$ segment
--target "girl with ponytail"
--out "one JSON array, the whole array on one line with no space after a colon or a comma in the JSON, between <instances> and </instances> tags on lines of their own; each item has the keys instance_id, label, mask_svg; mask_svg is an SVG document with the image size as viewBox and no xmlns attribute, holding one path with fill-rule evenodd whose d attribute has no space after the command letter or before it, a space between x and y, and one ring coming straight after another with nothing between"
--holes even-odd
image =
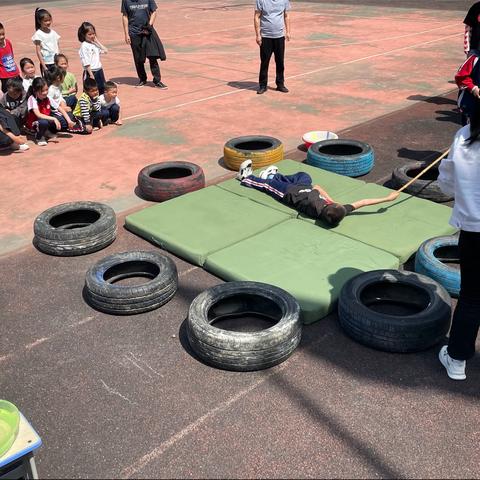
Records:
<instances>
[{"instance_id":1,"label":"girl with ponytail","mask_svg":"<svg viewBox=\"0 0 480 480\"><path fill-rule=\"evenodd\" d=\"M52 22L52 17L49 11L42 8L37 8L35 11L35 27L36 31L32 37L32 40L35 45L36 51L40 64L41 73L44 76L49 69L54 67L55 63L54 59L56 54L60 52L59 40L61 37L51 28Z\"/></svg>"}]
</instances>

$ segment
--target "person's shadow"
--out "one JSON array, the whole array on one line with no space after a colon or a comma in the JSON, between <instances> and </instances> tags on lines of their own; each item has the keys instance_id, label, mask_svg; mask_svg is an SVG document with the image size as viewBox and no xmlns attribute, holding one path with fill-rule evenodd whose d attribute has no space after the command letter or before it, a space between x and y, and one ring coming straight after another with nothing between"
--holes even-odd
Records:
<instances>
[{"instance_id":1,"label":"person's shadow","mask_svg":"<svg viewBox=\"0 0 480 480\"><path fill-rule=\"evenodd\" d=\"M227 83L227 85L233 88L235 88L243 90L257 90L258 88L258 84L257 82L247 81L231 81Z\"/></svg>"},{"instance_id":2,"label":"person's shadow","mask_svg":"<svg viewBox=\"0 0 480 480\"><path fill-rule=\"evenodd\" d=\"M114 77L109 80L120 85L123 84L132 86L136 86L139 82L138 78L134 77Z\"/></svg>"}]
</instances>

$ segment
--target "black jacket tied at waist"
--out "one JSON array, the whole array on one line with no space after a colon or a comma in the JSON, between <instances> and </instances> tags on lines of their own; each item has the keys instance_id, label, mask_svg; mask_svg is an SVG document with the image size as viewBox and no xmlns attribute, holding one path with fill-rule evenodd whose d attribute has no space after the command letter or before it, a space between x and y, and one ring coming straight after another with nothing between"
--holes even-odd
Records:
<instances>
[{"instance_id":1,"label":"black jacket tied at waist","mask_svg":"<svg viewBox=\"0 0 480 480\"><path fill-rule=\"evenodd\" d=\"M140 61L145 62L146 58L156 58L162 61L166 61L166 56L164 48L162 43L156 31L153 26L147 25L149 26L144 27L143 31L141 35L142 39L141 46L141 56Z\"/></svg>"}]
</instances>

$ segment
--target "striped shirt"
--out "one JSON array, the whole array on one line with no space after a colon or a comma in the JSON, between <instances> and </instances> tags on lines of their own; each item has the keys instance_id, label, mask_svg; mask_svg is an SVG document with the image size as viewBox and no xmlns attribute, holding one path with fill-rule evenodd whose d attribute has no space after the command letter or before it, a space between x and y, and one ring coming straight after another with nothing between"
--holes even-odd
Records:
<instances>
[{"instance_id":1,"label":"striped shirt","mask_svg":"<svg viewBox=\"0 0 480 480\"><path fill-rule=\"evenodd\" d=\"M101 110L101 106L99 96L92 99L88 94L84 92L79 96L78 101L73 113L75 117L79 118L86 124L91 124L91 113L96 110L97 112Z\"/></svg>"}]
</instances>

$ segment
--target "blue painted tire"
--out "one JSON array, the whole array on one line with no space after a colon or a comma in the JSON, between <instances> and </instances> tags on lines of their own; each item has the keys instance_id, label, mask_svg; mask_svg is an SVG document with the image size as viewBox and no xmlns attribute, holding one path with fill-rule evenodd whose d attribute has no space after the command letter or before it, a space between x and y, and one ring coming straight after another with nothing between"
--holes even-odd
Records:
<instances>
[{"instance_id":1,"label":"blue painted tire","mask_svg":"<svg viewBox=\"0 0 480 480\"><path fill-rule=\"evenodd\" d=\"M355 140L341 139L319 141L310 146L307 155L306 163L341 175L352 177L357 177L366 174L371 171L374 165L374 153L372 148L369 144Z\"/></svg>"},{"instance_id":2,"label":"blue painted tire","mask_svg":"<svg viewBox=\"0 0 480 480\"><path fill-rule=\"evenodd\" d=\"M439 249L449 249L449 260L458 259L458 236L453 235L451 236L442 236L433 238L426 241L420 246L416 254L415 261L415 271L431 278L441 284L448 292L451 296L458 297L460 289L460 270L451 266L447 263L441 262Z\"/></svg>"}]
</instances>

